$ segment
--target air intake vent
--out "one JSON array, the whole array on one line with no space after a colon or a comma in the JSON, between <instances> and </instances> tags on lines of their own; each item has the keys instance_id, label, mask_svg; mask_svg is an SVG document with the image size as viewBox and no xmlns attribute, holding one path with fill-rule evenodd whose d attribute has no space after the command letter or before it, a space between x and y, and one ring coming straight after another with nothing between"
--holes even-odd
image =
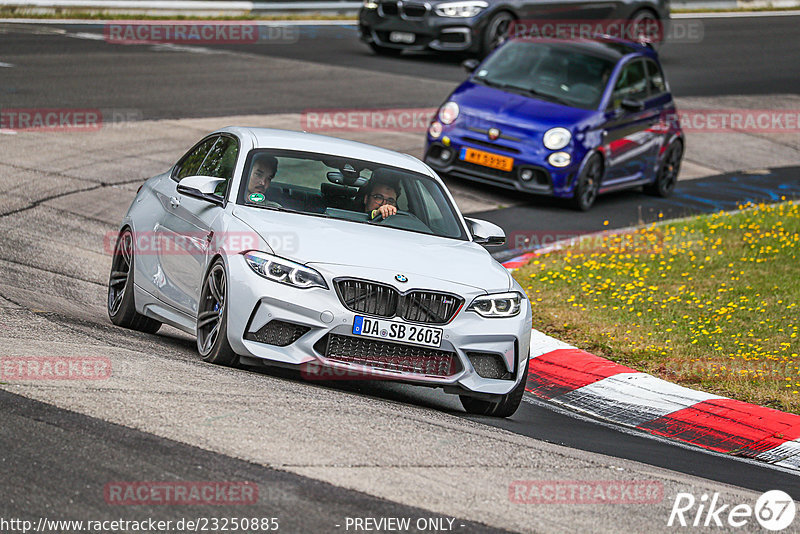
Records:
<instances>
[{"instance_id":1,"label":"air intake vent","mask_svg":"<svg viewBox=\"0 0 800 534\"><path fill-rule=\"evenodd\" d=\"M467 356L478 375L484 378L499 379L514 379L513 375L507 371L506 366L500 354L476 352L466 352Z\"/></svg>"},{"instance_id":2,"label":"air intake vent","mask_svg":"<svg viewBox=\"0 0 800 534\"><path fill-rule=\"evenodd\" d=\"M255 333L249 332L245 335L245 339L271 345L282 346L288 346L296 341L311 329L305 326L277 320L273 320L265 325Z\"/></svg>"}]
</instances>

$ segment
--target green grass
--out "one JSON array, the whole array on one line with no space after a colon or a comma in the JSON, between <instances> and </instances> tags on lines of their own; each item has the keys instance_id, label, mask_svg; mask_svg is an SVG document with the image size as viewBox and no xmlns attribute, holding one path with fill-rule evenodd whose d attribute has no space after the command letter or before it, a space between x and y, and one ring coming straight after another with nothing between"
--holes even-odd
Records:
<instances>
[{"instance_id":1,"label":"green grass","mask_svg":"<svg viewBox=\"0 0 800 534\"><path fill-rule=\"evenodd\" d=\"M532 301L535 327L591 352L682 385L800 414L800 342L797 319L800 314L800 203L783 204L750 206L739 212L702 216L676 223L648 226L629 234L586 240L568 249L539 257L515 273Z\"/></svg>"}]
</instances>

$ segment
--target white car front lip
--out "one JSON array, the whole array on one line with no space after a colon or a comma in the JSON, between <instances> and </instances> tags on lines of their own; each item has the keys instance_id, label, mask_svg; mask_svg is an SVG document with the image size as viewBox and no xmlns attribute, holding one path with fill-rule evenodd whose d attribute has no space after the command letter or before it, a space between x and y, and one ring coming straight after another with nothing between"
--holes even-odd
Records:
<instances>
[{"instance_id":1,"label":"white car front lip","mask_svg":"<svg viewBox=\"0 0 800 534\"><path fill-rule=\"evenodd\" d=\"M442 350L455 352L462 369L452 376L444 377L381 369L326 359L313 346L327 334L352 335L352 325L356 315L366 315L347 310L342 304L332 286L334 275L329 266L319 268L331 289L314 288L302 290L265 279L253 273L241 257L230 257L228 264L231 279L229 301L236 304L229 309L228 322L228 338L233 349L242 355L270 362L297 366L311 363L373 377L432 385L459 385L475 392L498 394L508 393L519 379L521 362L527 357L526 349L530 335L530 316L523 312L513 318L487 319L465 309L474 296L485 293L474 290L465 294L464 290L456 292L466 300L464 305L448 325L431 325L443 329ZM256 331L272 320L280 320L305 326L311 329L291 345L281 347L244 339L246 331ZM498 353L502 355L509 371L517 371L517 381L482 378L474 371L466 355L467 351ZM425 289L441 290L453 293L453 287ZM379 281L383 282L389 275L385 272Z\"/></svg>"}]
</instances>

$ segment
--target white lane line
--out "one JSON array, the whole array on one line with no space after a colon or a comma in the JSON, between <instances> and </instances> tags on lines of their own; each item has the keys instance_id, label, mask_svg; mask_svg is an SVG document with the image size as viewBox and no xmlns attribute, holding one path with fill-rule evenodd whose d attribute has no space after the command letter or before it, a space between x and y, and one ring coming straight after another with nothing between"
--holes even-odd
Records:
<instances>
[{"instance_id":1,"label":"white lane line","mask_svg":"<svg viewBox=\"0 0 800 534\"><path fill-rule=\"evenodd\" d=\"M16 65L10 63L0 62L0 68L12 68Z\"/></svg>"},{"instance_id":2,"label":"white lane line","mask_svg":"<svg viewBox=\"0 0 800 534\"><path fill-rule=\"evenodd\" d=\"M99 41L105 40L104 34L83 32L76 33L67 33L66 36L75 38L91 40L101 40Z\"/></svg>"},{"instance_id":3,"label":"white lane line","mask_svg":"<svg viewBox=\"0 0 800 534\"><path fill-rule=\"evenodd\" d=\"M755 17L767 17L790 16L800 16L800 10L791 10L787 11L757 11L723 12L675 13L671 14L670 19L686 19L709 18L732 18Z\"/></svg>"}]
</instances>

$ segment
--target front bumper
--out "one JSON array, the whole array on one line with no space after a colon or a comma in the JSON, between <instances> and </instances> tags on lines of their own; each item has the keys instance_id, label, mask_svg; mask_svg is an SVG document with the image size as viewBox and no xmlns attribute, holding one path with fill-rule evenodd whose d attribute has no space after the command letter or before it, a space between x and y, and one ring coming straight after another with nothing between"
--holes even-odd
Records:
<instances>
[{"instance_id":1,"label":"front bumper","mask_svg":"<svg viewBox=\"0 0 800 534\"><path fill-rule=\"evenodd\" d=\"M426 142L424 161L439 173L522 192L564 198L571 198L574 190L574 179L579 170L585 151L576 150L573 144L564 149L572 155L572 161L568 166L561 168L554 167L547 162L547 157L554 151L546 149L539 139L527 139L524 133L510 132L493 141L488 140L486 128L463 128L452 125L445 128L441 136L435 139L428 134ZM513 158L513 167L511 171L500 170L464 161L461 156L462 149L470 148ZM521 179L523 170L531 170L531 178L527 180Z\"/></svg>"},{"instance_id":2,"label":"front bumper","mask_svg":"<svg viewBox=\"0 0 800 534\"><path fill-rule=\"evenodd\" d=\"M366 365L327 358L323 349L330 336L366 340L371 339L352 335L355 315L368 315L351 311L344 307L333 287L333 278L344 274L314 265L325 277L330 289L317 288L302 290L267 280L252 272L240 254L227 259L230 279L228 301L233 303L228 312L228 339L234 351L248 359L256 359L268 364L284 365L304 369L324 368L340 370L347 374L335 375L391 380L454 389L464 394L508 394L527 374L526 364L531 330L530 308L526 305L516 317L488 319L464 310L474 297L485 293L477 290L470 294L461 294L466 303L448 324L430 326L443 329L441 345L438 350L454 354L453 374L410 372L379 365ZM490 354L500 358L508 374L504 379L486 378L478 374L468 353ZM277 341L284 346L263 342L255 339L255 334L273 320L301 327L292 333ZM348 268L347 275L376 280L375 270ZM389 284L388 280L377 279L381 283ZM331 375L319 373L320 379Z\"/></svg>"},{"instance_id":3,"label":"front bumper","mask_svg":"<svg viewBox=\"0 0 800 534\"><path fill-rule=\"evenodd\" d=\"M443 17L433 14L428 6L423 16L406 16L402 10L397 13L385 13L383 7L386 3L381 3L377 9L361 9L359 16L359 33L362 41L386 48L414 51L430 50L443 51L467 51L476 52L480 47L480 38L482 30L482 23L480 15L468 18ZM415 40L411 43L393 42L390 38L392 32L412 33Z\"/></svg>"}]
</instances>

